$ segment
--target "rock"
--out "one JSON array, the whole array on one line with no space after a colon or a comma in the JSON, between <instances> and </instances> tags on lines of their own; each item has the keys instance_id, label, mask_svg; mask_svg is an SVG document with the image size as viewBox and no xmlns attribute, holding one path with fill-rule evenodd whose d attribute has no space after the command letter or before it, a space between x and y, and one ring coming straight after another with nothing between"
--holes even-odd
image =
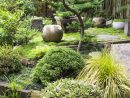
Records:
<instances>
[{"instance_id":1,"label":"rock","mask_svg":"<svg viewBox=\"0 0 130 98\"><path fill-rule=\"evenodd\" d=\"M51 42L60 42L63 36L63 31L61 26L59 25L47 25L43 28L43 32L42 36L44 41Z\"/></svg>"},{"instance_id":2,"label":"rock","mask_svg":"<svg viewBox=\"0 0 130 98\"><path fill-rule=\"evenodd\" d=\"M93 58L98 58L101 54L101 52L100 52L94 51L96 52L90 52L88 55Z\"/></svg>"},{"instance_id":3,"label":"rock","mask_svg":"<svg viewBox=\"0 0 130 98\"><path fill-rule=\"evenodd\" d=\"M92 22L94 26L99 27L105 27L106 25L106 19L101 17L96 17L94 18L93 18Z\"/></svg>"},{"instance_id":4,"label":"rock","mask_svg":"<svg viewBox=\"0 0 130 98\"><path fill-rule=\"evenodd\" d=\"M33 90L31 94L30 98L42 98L42 94L41 91Z\"/></svg>"},{"instance_id":5,"label":"rock","mask_svg":"<svg viewBox=\"0 0 130 98\"><path fill-rule=\"evenodd\" d=\"M42 32L43 24L43 22L41 18L37 17L33 17L32 19L32 23L31 28L34 29L38 30L38 31Z\"/></svg>"},{"instance_id":6,"label":"rock","mask_svg":"<svg viewBox=\"0 0 130 98\"><path fill-rule=\"evenodd\" d=\"M26 59L22 59L21 61L22 65L27 66L28 66L28 62L30 62Z\"/></svg>"},{"instance_id":7,"label":"rock","mask_svg":"<svg viewBox=\"0 0 130 98\"><path fill-rule=\"evenodd\" d=\"M107 41L105 42L113 41L117 41L121 38L118 36L116 36L108 34L99 34L101 35L97 35L97 40L100 41Z\"/></svg>"},{"instance_id":8,"label":"rock","mask_svg":"<svg viewBox=\"0 0 130 98\"><path fill-rule=\"evenodd\" d=\"M107 21L106 22L106 26L111 26L113 21L111 20Z\"/></svg>"},{"instance_id":9,"label":"rock","mask_svg":"<svg viewBox=\"0 0 130 98\"><path fill-rule=\"evenodd\" d=\"M30 61L27 59L22 59L21 62L24 66L32 68L36 65L36 61Z\"/></svg>"},{"instance_id":10,"label":"rock","mask_svg":"<svg viewBox=\"0 0 130 98\"><path fill-rule=\"evenodd\" d=\"M36 65L36 61L29 61L28 63L28 67L32 68Z\"/></svg>"}]
</instances>

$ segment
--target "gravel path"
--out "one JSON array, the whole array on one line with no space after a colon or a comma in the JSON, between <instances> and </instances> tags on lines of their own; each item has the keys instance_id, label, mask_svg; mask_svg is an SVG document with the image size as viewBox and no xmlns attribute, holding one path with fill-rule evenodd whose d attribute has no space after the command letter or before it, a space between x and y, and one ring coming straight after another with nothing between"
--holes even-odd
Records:
<instances>
[{"instance_id":1,"label":"gravel path","mask_svg":"<svg viewBox=\"0 0 130 98\"><path fill-rule=\"evenodd\" d=\"M114 54L112 55L114 59L115 58L116 61L120 64L124 66L125 66L125 69L126 67L128 77L130 78L130 43L127 43L123 44L113 44L111 47L111 54Z\"/></svg>"}]
</instances>

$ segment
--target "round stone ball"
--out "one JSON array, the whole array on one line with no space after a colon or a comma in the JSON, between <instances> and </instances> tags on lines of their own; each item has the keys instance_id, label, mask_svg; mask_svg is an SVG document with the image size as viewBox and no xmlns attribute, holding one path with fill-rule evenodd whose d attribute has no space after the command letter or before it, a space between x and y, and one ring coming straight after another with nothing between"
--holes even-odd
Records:
<instances>
[{"instance_id":1,"label":"round stone ball","mask_svg":"<svg viewBox=\"0 0 130 98\"><path fill-rule=\"evenodd\" d=\"M44 25L42 36L44 41L49 42L60 42L63 36L63 31L61 26L59 25L46 25L45 27Z\"/></svg>"}]
</instances>

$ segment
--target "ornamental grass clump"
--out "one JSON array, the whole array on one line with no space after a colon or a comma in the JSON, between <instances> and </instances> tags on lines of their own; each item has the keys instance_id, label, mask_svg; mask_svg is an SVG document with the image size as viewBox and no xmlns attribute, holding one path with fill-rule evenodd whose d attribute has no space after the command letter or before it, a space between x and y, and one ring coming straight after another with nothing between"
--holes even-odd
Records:
<instances>
[{"instance_id":1,"label":"ornamental grass clump","mask_svg":"<svg viewBox=\"0 0 130 98\"><path fill-rule=\"evenodd\" d=\"M85 64L83 59L80 54L76 52L73 50L66 48L53 48L52 50L51 48L39 62L34 69L32 74L33 80L33 81L38 83L40 82L45 86L46 86L48 82L52 82L58 80L56 79L65 78L75 78L84 66Z\"/></svg>"},{"instance_id":2,"label":"ornamental grass clump","mask_svg":"<svg viewBox=\"0 0 130 98\"><path fill-rule=\"evenodd\" d=\"M17 51L13 50L14 49L10 46L0 46L0 75L6 74L4 75L8 74L20 71L22 66L22 65L19 58L20 58L19 53Z\"/></svg>"},{"instance_id":3,"label":"ornamental grass clump","mask_svg":"<svg viewBox=\"0 0 130 98\"><path fill-rule=\"evenodd\" d=\"M55 82L48 85L43 91L43 97L41 98L101 98L101 92L96 86L92 85L87 85L80 81L69 79L60 79L62 80L55 81Z\"/></svg>"},{"instance_id":4,"label":"ornamental grass clump","mask_svg":"<svg viewBox=\"0 0 130 98\"><path fill-rule=\"evenodd\" d=\"M100 87L101 90L102 88L103 94L103 98L130 98L130 82L127 78L122 67L123 66L121 66L114 61L114 57L113 59L111 54L110 56L110 53L104 50L99 57L95 58L90 58L92 59L88 60L87 64L78 76L77 78L78 80L82 80L84 81L88 84L94 84Z\"/></svg>"}]
</instances>

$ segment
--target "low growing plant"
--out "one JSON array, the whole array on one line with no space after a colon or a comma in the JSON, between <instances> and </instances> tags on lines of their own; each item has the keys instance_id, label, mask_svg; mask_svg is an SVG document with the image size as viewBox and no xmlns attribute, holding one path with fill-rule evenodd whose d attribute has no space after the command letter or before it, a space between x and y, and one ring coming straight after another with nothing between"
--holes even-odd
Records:
<instances>
[{"instance_id":1,"label":"low growing plant","mask_svg":"<svg viewBox=\"0 0 130 98\"><path fill-rule=\"evenodd\" d=\"M105 50L104 49L100 56L96 57L97 58L92 58L89 60L88 60L87 64L81 72L77 78L78 80L82 80L86 82L88 84L95 84L100 87L103 91L103 98L130 98L130 82L125 75L123 68L118 64L114 61L114 58L112 58L111 54Z\"/></svg>"},{"instance_id":2,"label":"low growing plant","mask_svg":"<svg viewBox=\"0 0 130 98\"><path fill-rule=\"evenodd\" d=\"M36 66L34 70L32 75L33 77L34 82L42 82L43 85L46 86L48 82L52 82L58 80L56 79L64 78L68 77L75 78L75 77L84 66L84 61L80 54L70 49L66 48L62 49L64 48L53 48L52 50L51 48L39 62Z\"/></svg>"},{"instance_id":3,"label":"low growing plant","mask_svg":"<svg viewBox=\"0 0 130 98\"><path fill-rule=\"evenodd\" d=\"M92 85L87 85L80 81L78 81L70 79L62 79L60 80L59 80L53 83L48 85L44 90L43 93L43 97L41 98L101 98L101 93L100 91L96 86Z\"/></svg>"},{"instance_id":4,"label":"low growing plant","mask_svg":"<svg viewBox=\"0 0 130 98\"><path fill-rule=\"evenodd\" d=\"M22 64L20 62L19 56L20 57L17 51L14 51L12 47L10 46L1 46L0 49L0 75L5 74L13 73L14 72L19 72L17 71L21 70Z\"/></svg>"}]
</instances>

